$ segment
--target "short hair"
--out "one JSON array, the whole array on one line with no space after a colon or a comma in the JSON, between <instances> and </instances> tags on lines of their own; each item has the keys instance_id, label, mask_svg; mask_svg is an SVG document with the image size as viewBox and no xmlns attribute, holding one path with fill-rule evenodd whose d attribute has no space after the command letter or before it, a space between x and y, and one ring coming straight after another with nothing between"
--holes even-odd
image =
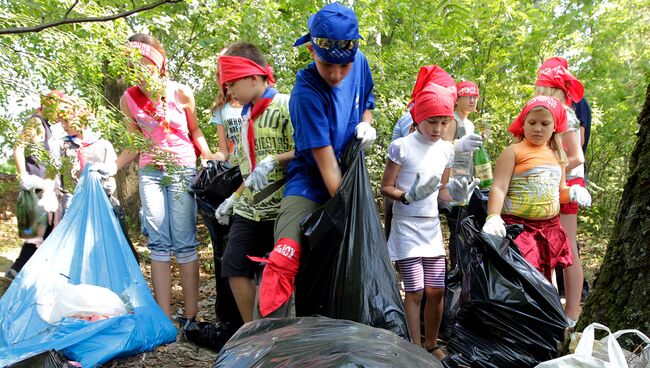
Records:
<instances>
[{"instance_id":1,"label":"short hair","mask_svg":"<svg viewBox=\"0 0 650 368\"><path fill-rule=\"evenodd\" d=\"M235 42L228 47L224 55L231 56L237 56L245 58L251 60L263 68L266 67L267 63L266 59L258 47L251 43L245 42Z\"/></svg>"}]
</instances>

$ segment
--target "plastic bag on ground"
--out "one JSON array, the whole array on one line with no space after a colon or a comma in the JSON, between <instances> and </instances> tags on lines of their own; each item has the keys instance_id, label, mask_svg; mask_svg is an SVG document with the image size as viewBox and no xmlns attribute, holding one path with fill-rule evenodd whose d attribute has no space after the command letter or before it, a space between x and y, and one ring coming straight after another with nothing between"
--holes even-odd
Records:
<instances>
[{"instance_id":1,"label":"plastic bag on ground","mask_svg":"<svg viewBox=\"0 0 650 368\"><path fill-rule=\"evenodd\" d=\"M301 226L309 241L309 248L304 246L300 270L296 279L296 315L301 316L323 315L332 318L345 319L388 330L398 335L408 339L406 320L395 271L392 266L370 183L359 141L355 140L348 145L340 160L342 168L347 168L343 177L341 186L335 196L309 216L304 219Z\"/></svg>"},{"instance_id":2,"label":"plastic bag on ground","mask_svg":"<svg viewBox=\"0 0 650 368\"><path fill-rule=\"evenodd\" d=\"M156 303L130 249L101 184L101 176L95 172L89 172L87 167L77 186L72 203L63 219L37 250L18 275L0 301L0 366L6 366L52 349L59 351L68 358L88 367L99 365L113 358L129 356L153 349L159 345L175 341L177 333L175 327ZM36 304L43 296L53 292L62 276L72 285L87 284L107 288L120 297L129 313L94 322L73 318L64 318L58 323L50 324L39 315Z\"/></svg>"},{"instance_id":3,"label":"plastic bag on ground","mask_svg":"<svg viewBox=\"0 0 650 368\"><path fill-rule=\"evenodd\" d=\"M11 365L7 368L68 368L79 367L79 365L73 364L68 361L64 356L55 350L50 350L52 351L47 351L17 363Z\"/></svg>"},{"instance_id":4,"label":"plastic bag on ground","mask_svg":"<svg viewBox=\"0 0 650 368\"><path fill-rule=\"evenodd\" d=\"M453 333L449 343L449 353L454 354L461 354L466 358L470 356L475 357L473 365L489 364L489 354L509 354L509 350L524 352L528 357L509 357L511 361L518 362L511 366L526 367L554 358L558 352L558 342L563 340L567 321L557 291L543 276L522 257L512 239L521 231L521 227L508 227L509 237L502 238L482 233L476 226L472 216L462 221L459 236L461 267L463 273L461 307L457 317L458 324L465 330L497 346L509 346L508 350L498 351L488 345L485 348L478 346L467 352L463 347L472 347L473 341L465 341L467 334ZM450 356L448 366L453 367L454 360Z\"/></svg>"},{"instance_id":5,"label":"plastic bag on ground","mask_svg":"<svg viewBox=\"0 0 650 368\"><path fill-rule=\"evenodd\" d=\"M43 208L38 205L39 198L34 190L21 190L18 196L16 207L16 213L19 237L25 239L43 237L46 231L48 223L47 213Z\"/></svg>"},{"instance_id":6,"label":"plastic bag on ground","mask_svg":"<svg viewBox=\"0 0 650 368\"><path fill-rule=\"evenodd\" d=\"M247 323L228 341L217 357L214 367L230 368L265 367L306 368L350 367L389 367L430 368L443 367L438 359L421 348L388 331L345 320L339 320L322 317L304 317L283 319L264 319Z\"/></svg>"},{"instance_id":7,"label":"plastic bag on ground","mask_svg":"<svg viewBox=\"0 0 650 368\"><path fill-rule=\"evenodd\" d=\"M218 322L214 323L210 322L197 322L193 319L189 320L186 318L179 318L179 323L182 327L182 332L185 338L198 346L208 348L219 351L233 334L231 333L229 325L227 322Z\"/></svg>"}]
</instances>

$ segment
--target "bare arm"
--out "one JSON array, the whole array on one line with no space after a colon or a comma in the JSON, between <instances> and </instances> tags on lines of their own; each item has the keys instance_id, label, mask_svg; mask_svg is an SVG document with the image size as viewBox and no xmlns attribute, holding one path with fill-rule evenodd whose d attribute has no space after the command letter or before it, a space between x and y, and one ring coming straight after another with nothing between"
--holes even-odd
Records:
<instances>
[{"instance_id":1,"label":"bare arm","mask_svg":"<svg viewBox=\"0 0 650 368\"><path fill-rule=\"evenodd\" d=\"M442 186L443 186L440 190L438 195L438 199L449 202L454 200L453 199L446 188L446 184L448 183L451 171L451 168L445 168L441 181Z\"/></svg>"},{"instance_id":2,"label":"bare arm","mask_svg":"<svg viewBox=\"0 0 650 368\"><path fill-rule=\"evenodd\" d=\"M130 111L126 102L122 96L119 102L121 112L123 113L126 118L126 123L127 131L132 134L135 134L140 132L139 128L135 122L134 118ZM139 151L132 151L127 148L125 148L120 154L116 160L117 170L119 170L133 161L138 155Z\"/></svg>"},{"instance_id":3,"label":"bare arm","mask_svg":"<svg viewBox=\"0 0 650 368\"><path fill-rule=\"evenodd\" d=\"M187 118L188 129L194 142L200 150L202 159L216 159L216 155L212 154L203 133L198 124L195 108L195 100L192 92L190 88L179 84L178 94L179 98L179 102L183 105Z\"/></svg>"},{"instance_id":4,"label":"bare arm","mask_svg":"<svg viewBox=\"0 0 650 368\"><path fill-rule=\"evenodd\" d=\"M568 163L565 169L568 173L570 171L584 162L584 156L580 142L578 136L579 132L565 132L562 136L562 143L566 148Z\"/></svg>"},{"instance_id":5,"label":"bare arm","mask_svg":"<svg viewBox=\"0 0 650 368\"><path fill-rule=\"evenodd\" d=\"M326 187L331 197L335 195L342 181L342 175L332 147L331 145L323 147L313 148L311 151L318 167Z\"/></svg>"},{"instance_id":6,"label":"bare arm","mask_svg":"<svg viewBox=\"0 0 650 368\"><path fill-rule=\"evenodd\" d=\"M293 150L290 151L275 155L276 159L281 167L286 168L288 164L295 156L295 150L291 149Z\"/></svg>"},{"instance_id":7,"label":"bare arm","mask_svg":"<svg viewBox=\"0 0 650 368\"><path fill-rule=\"evenodd\" d=\"M367 122L371 124L372 124L372 110L365 110L362 116L361 121Z\"/></svg>"},{"instance_id":8,"label":"bare arm","mask_svg":"<svg viewBox=\"0 0 650 368\"><path fill-rule=\"evenodd\" d=\"M396 200L400 200L403 191L395 187L396 178L402 166L394 162L390 159L387 159L386 165L384 173L381 184L381 194L389 198Z\"/></svg>"},{"instance_id":9,"label":"bare arm","mask_svg":"<svg viewBox=\"0 0 650 368\"><path fill-rule=\"evenodd\" d=\"M218 151L215 155L217 160L224 161L228 160L230 153L227 136L226 130L224 124L217 124L218 144Z\"/></svg>"},{"instance_id":10,"label":"bare arm","mask_svg":"<svg viewBox=\"0 0 650 368\"><path fill-rule=\"evenodd\" d=\"M497 159L495 167L493 184L490 189L490 193L488 203L488 215L500 215L506 195L508 191L511 179L514 171L515 163L515 152L513 146L508 146Z\"/></svg>"}]
</instances>

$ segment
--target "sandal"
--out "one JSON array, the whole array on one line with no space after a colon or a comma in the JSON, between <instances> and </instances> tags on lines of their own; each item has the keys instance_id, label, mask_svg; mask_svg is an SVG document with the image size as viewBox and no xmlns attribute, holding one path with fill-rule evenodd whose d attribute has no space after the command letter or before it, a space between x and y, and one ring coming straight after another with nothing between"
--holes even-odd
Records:
<instances>
[{"instance_id":1,"label":"sandal","mask_svg":"<svg viewBox=\"0 0 650 368\"><path fill-rule=\"evenodd\" d=\"M444 359L447 355L444 351L440 345L435 345L431 347L428 347L424 346L425 350L433 355L440 360Z\"/></svg>"}]
</instances>

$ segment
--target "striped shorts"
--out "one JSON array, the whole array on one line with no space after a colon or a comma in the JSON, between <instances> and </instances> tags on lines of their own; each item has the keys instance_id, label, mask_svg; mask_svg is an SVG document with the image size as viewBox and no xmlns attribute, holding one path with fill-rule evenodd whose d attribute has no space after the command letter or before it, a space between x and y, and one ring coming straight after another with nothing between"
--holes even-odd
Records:
<instances>
[{"instance_id":1,"label":"striped shorts","mask_svg":"<svg viewBox=\"0 0 650 368\"><path fill-rule=\"evenodd\" d=\"M445 282L446 261L445 257L417 257L398 260L397 263L398 267L404 283L404 289L407 293L421 290L426 287L433 288L445 288Z\"/></svg>"}]
</instances>

